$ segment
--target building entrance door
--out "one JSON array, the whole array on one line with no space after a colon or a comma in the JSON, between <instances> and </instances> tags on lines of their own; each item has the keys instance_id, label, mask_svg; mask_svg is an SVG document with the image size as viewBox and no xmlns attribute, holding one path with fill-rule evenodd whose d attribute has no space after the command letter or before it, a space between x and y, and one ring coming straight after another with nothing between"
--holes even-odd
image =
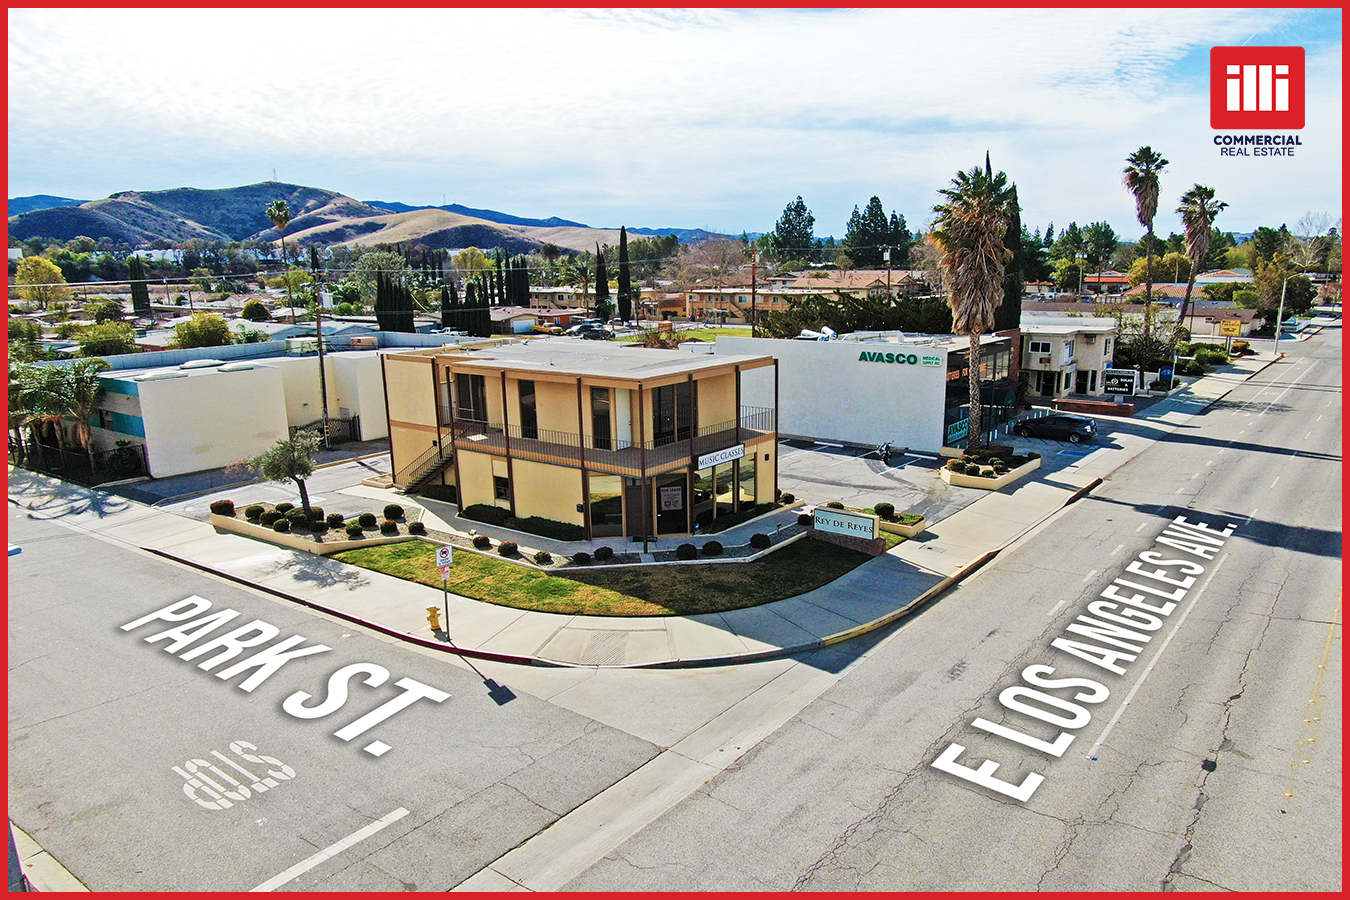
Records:
<instances>
[{"instance_id":1,"label":"building entrance door","mask_svg":"<svg viewBox=\"0 0 1350 900\"><path fill-rule=\"evenodd\" d=\"M645 534L649 535L653 533L649 526L644 530L643 523L643 511L650 509L650 503L644 496L644 486L642 480L637 478L624 478L625 536L641 538Z\"/></svg>"}]
</instances>

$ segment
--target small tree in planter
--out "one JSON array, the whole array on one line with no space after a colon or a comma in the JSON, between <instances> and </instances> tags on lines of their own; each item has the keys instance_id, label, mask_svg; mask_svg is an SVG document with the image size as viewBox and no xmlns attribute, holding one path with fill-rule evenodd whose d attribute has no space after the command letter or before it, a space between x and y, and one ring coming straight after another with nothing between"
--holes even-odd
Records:
<instances>
[{"instance_id":1,"label":"small tree in planter","mask_svg":"<svg viewBox=\"0 0 1350 900\"><path fill-rule=\"evenodd\" d=\"M305 480L315 471L314 454L318 448L319 436L301 430L291 437L279 440L273 447L250 459L247 465L269 480L281 483L294 482L300 493L302 507L308 517L310 506Z\"/></svg>"}]
</instances>

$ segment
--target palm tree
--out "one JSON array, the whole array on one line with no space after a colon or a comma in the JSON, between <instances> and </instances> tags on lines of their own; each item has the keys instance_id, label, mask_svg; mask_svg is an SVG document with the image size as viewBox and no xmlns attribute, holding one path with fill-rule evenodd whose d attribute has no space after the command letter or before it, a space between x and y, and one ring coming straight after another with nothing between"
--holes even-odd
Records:
<instances>
[{"instance_id":1,"label":"palm tree","mask_svg":"<svg viewBox=\"0 0 1350 900\"><path fill-rule=\"evenodd\" d=\"M1127 157L1127 166L1123 171L1123 182L1135 198L1138 222L1146 228L1146 290L1145 294L1144 337L1148 338L1149 324L1148 307L1152 299L1153 276L1152 272L1154 241L1154 219L1156 215L1160 189L1159 176L1162 170L1170 162L1146 145L1140 148Z\"/></svg>"},{"instance_id":2,"label":"palm tree","mask_svg":"<svg viewBox=\"0 0 1350 900\"><path fill-rule=\"evenodd\" d=\"M84 449L89 459L91 474L93 470L93 452L90 428L90 418L98 408L101 399L105 392L104 382L97 375L111 368L107 361L99 358L81 359L67 367L63 367L60 403L64 415L74 419L73 429L76 440Z\"/></svg>"},{"instance_id":3,"label":"palm tree","mask_svg":"<svg viewBox=\"0 0 1350 900\"><path fill-rule=\"evenodd\" d=\"M976 448L982 444L979 370L980 366L980 335L994 327L994 312L1002 301L1005 269L1013 254L1004 244L1013 210L1013 186L1008 184L1005 173L992 174L987 154L985 168L974 167L970 172L958 172L950 187L938 191L947 200L933 208L937 215L932 235L941 253L939 264L949 286L949 303L953 312L953 331L970 337L968 362L970 415L968 448Z\"/></svg>"},{"instance_id":4,"label":"palm tree","mask_svg":"<svg viewBox=\"0 0 1350 900\"><path fill-rule=\"evenodd\" d=\"M1214 200L1215 189L1196 184L1183 195L1176 211L1181 216L1185 231L1186 252L1191 264L1191 270L1186 290L1179 312L1177 324L1169 344L1175 345L1178 331L1182 328L1190 303L1193 286L1211 244L1213 219L1219 212L1228 207L1227 203Z\"/></svg>"},{"instance_id":5,"label":"palm tree","mask_svg":"<svg viewBox=\"0 0 1350 900\"><path fill-rule=\"evenodd\" d=\"M287 269L284 233L290 222L292 217L290 209L284 200L278 199L266 208L267 215L279 232L282 248L282 254L283 270ZM296 324L296 317L291 292L291 281L289 271L285 272L288 303L291 309L292 324Z\"/></svg>"}]
</instances>

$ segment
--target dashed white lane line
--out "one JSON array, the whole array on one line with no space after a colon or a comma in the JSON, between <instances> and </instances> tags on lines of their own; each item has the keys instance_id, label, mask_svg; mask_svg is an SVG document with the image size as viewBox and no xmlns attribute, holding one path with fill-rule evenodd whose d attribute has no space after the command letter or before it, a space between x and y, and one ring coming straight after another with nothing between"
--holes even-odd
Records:
<instances>
[{"instance_id":1,"label":"dashed white lane line","mask_svg":"<svg viewBox=\"0 0 1350 900\"><path fill-rule=\"evenodd\" d=\"M282 885L376 833L407 815L409 811L400 807L378 820L367 825L346 838L335 843L273 877L257 887L253 888L250 892L269 892Z\"/></svg>"}]
</instances>

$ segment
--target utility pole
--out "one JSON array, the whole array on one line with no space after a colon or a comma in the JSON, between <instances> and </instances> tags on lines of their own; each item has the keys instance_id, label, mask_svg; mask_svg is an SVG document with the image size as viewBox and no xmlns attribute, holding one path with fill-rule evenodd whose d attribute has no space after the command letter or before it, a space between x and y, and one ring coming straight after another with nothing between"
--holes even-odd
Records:
<instances>
[{"instance_id":1,"label":"utility pole","mask_svg":"<svg viewBox=\"0 0 1350 900\"><path fill-rule=\"evenodd\" d=\"M888 302L891 297L890 281L891 277L891 248L887 247L884 252L884 258L886 265L887 274L886 287L886 291Z\"/></svg>"},{"instance_id":2,"label":"utility pole","mask_svg":"<svg viewBox=\"0 0 1350 900\"><path fill-rule=\"evenodd\" d=\"M324 358L324 339L322 331L322 314L323 300L319 288L319 261L317 247L310 245L311 265L313 280L313 291L315 303L316 330L321 396L321 415L324 449L331 449L326 386L326 370Z\"/></svg>"},{"instance_id":3,"label":"utility pole","mask_svg":"<svg viewBox=\"0 0 1350 900\"><path fill-rule=\"evenodd\" d=\"M756 278L756 274L758 258L758 251L757 249L752 252L752 261L751 265L752 275L751 314L752 338L756 337L757 333Z\"/></svg>"}]
</instances>

